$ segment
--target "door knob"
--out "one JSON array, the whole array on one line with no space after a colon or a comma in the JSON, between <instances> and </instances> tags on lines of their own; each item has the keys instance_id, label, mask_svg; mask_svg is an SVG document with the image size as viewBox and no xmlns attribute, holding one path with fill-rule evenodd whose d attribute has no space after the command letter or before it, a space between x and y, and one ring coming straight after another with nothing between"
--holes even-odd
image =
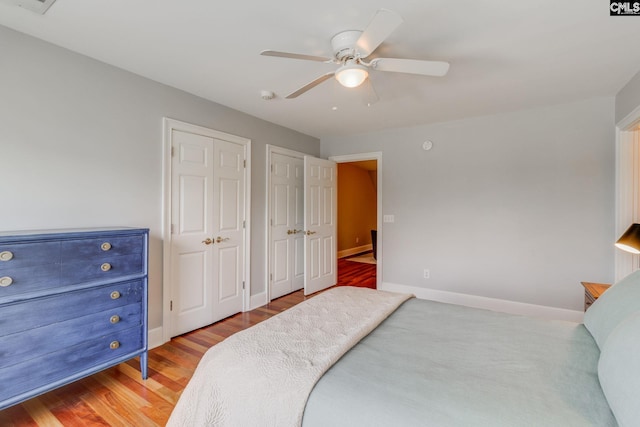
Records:
<instances>
[{"instance_id":1,"label":"door knob","mask_svg":"<svg viewBox=\"0 0 640 427\"><path fill-rule=\"evenodd\" d=\"M296 234L304 230L300 230L294 229L293 231L292 229L292 234Z\"/></svg>"},{"instance_id":2,"label":"door knob","mask_svg":"<svg viewBox=\"0 0 640 427\"><path fill-rule=\"evenodd\" d=\"M201 242L207 245L209 245L213 243L213 240L209 238L207 238Z\"/></svg>"},{"instance_id":3,"label":"door knob","mask_svg":"<svg viewBox=\"0 0 640 427\"><path fill-rule=\"evenodd\" d=\"M287 230L287 234L290 235L290 234L294 234L295 230Z\"/></svg>"},{"instance_id":4,"label":"door knob","mask_svg":"<svg viewBox=\"0 0 640 427\"><path fill-rule=\"evenodd\" d=\"M230 240L229 238L223 238L219 236L215 239L216 244L217 243L219 243Z\"/></svg>"},{"instance_id":5,"label":"door knob","mask_svg":"<svg viewBox=\"0 0 640 427\"><path fill-rule=\"evenodd\" d=\"M312 235L317 233L314 231L308 230L304 233L307 235Z\"/></svg>"}]
</instances>

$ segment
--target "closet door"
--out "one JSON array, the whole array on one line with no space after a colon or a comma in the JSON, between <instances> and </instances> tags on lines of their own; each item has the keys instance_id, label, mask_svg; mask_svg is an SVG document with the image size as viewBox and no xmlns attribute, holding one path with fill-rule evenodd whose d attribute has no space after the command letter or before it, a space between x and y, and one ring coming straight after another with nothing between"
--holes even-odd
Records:
<instances>
[{"instance_id":1,"label":"closet door","mask_svg":"<svg viewBox=\"0 0 640 427\"><path fill-rule=\"evenodd\" d=\"M220 320L241 311L243 307L244 267L244 228L245 194L244 169L245 149L242 145L219 139L214 139L213 198L213 228L214 242L209 249L213 251L213 259L214 275L212 287L213 293L213 307L214 321Z\"/></svg>"},{"instance_id":2,"label":"closet door","mask_svg":"<svg viewBox=\"0 0 640 427\"><path fill-rule=\"evenodd\" d=\"M304 163L302 159L275 153L271 157L271 186L270 190L271 204L271 222L270 263L271 281L270 298L274 299L304 287L304 235L303 231L304 223Z\"/></svg>"},{"instance_id":3,"label":"closet door","mask_svg":"<svg viewBox=\"0 0 640 427\"><path fill-rule=\"evenodd\" d=\"M171 337L208 325L243 309L244 239L243 235L245 174L244 170L245 146L218 139L213 136L174 129L172 133L171 192L171 219L173 231L171 235Z\"/></svg>"}]
</instances>

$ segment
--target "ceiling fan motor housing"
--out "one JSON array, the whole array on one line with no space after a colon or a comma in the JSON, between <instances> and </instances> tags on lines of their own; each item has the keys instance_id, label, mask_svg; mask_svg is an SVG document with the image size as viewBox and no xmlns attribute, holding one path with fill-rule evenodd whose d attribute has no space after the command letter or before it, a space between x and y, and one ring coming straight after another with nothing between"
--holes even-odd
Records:
<instances>
[{"instance_id":1,"label":"ceiling fan motor housing","mask_svg":"<svg viewBox=\"0 0 640 427\"><path fill-rule=\"evenodd\" d=\"M356 44L362 33L362 31L354 30L347 30L349 31L344 31L337 34L331 39L331 43L335 58L339 61L343 62L349 59L353 59L356 55L356 49L355 51Z\"/></svg>"}]
</instances>

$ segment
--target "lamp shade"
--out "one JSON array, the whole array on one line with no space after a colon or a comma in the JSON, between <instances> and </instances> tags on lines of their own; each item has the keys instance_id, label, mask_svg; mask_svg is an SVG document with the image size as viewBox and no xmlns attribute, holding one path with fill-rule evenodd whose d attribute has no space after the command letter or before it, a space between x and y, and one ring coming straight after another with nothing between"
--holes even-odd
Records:
<instances>
[{"instance_id":1,"label":"lamp shade","mask_svg":"<svg viewBox=\"0 0 640 427\"><path fill-rule=\"evenodd\" d=\"M640 224L635 223L630 226L618 240L615 244L617 248L636 254L640 254Z\"/></svg>"},{"instance_id":2,"label":"lamp shade","mask_svg":"<svg viewBox=\"0 0 640 427\"><path fill-rule=\"evenodd\" d=\"M339 83L348 88L353 88L361 85L365 81L368 76L368 72L365 66L355 63L347 63L347 64L339 68L336 73L335 76Z\"/></svg>"}]
</instances>

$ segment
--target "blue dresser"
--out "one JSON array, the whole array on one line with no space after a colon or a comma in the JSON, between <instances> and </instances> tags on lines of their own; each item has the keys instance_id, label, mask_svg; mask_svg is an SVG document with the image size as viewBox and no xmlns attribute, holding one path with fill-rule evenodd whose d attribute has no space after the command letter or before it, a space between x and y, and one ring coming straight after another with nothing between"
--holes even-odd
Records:
<instances>
[{"instance_id":1,"label":"blue dresser","mask_svg":"<svg viewBox=\"0 0 640 427\"><path fill-rule=\"evenodd\" d=\"M148 230L129 228L101 228L96 229L39 231L14 233L0 233L0 410L50 390L140 355L141 378L147 378L147 276Z\"/></svg>"}]
</instances>

